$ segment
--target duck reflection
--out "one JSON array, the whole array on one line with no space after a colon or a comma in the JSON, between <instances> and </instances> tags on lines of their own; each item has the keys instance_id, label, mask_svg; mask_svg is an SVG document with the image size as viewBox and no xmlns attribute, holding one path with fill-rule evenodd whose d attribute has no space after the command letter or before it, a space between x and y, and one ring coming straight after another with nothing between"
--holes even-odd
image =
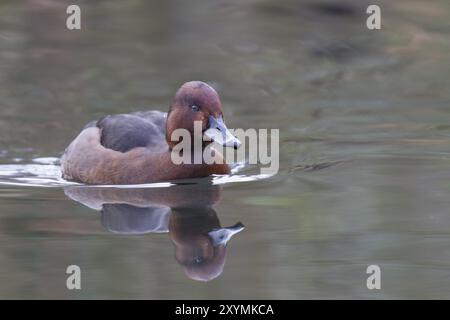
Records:
<instances>
[{"instance_id":1,"label":"duck reflection","mask_svg":"<svg viewBox=\"0 0 450 320\"><path fill-rule=\"evenodd\" d=\"M243 224L239 222L229 227L222 227L213 206L221 200L221 186L201 185L181 185L168 188L149 188L143 189L111 188L80 186L71 186L64 189L65 194L72 199L100 212L103 226L109 231L113 233L129 235L140 235L150 233L161 233L168 232L171 240L175 246L175 259L182 266L185 273L191 279L202 281L209 281L219 276L223 270L228 241L237 233L244 229Z\"/></svg>"}]
</instances>

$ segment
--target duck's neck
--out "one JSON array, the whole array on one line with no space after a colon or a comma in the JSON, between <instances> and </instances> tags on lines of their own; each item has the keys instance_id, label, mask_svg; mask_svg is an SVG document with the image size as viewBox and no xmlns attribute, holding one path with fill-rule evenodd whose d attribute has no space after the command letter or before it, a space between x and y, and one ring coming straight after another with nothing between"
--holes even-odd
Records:
<instances>
[{"instance_id":1,"label":"duck's neck","mask_svg":"<svg viewBox=\"0 0 450 320\"><path fill-rule=\"evenodd\" d=\"M179 152L171 150L167 153L167 157L166 161L170 163L170 167L181 174L186 175L185 178L208 176L214 174L230 174L230 169L223 156L215 150L213 151L217 153L213 159L206 159L204 149L196 152L192 151L187 155L183 154L184 150L179 151ZM172 152L176 152L176 154L172 156ZM215 161L209 161L211 160L217 160Z\"/></svg>"}]
</instances>

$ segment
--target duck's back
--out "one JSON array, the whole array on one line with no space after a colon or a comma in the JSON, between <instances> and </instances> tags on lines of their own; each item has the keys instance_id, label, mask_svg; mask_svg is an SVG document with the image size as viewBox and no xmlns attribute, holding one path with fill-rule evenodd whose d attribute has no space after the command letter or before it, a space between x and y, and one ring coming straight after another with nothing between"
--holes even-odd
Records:
<instances>
[{"instance_id":1,"label":"duck's back","mask_svg":"<svg viewBox=\"0 0 450 320\"><path fill-rule=\"evenodd\" d=\"M152 149L158 149L166 146L165 133L165 124L167 114L159 111L149 111L147 112L139 112L128 114L122 114L106 116L95 123L92 123L87 126L97 126L101 131L101 144L105 147L117 151L126 152L137 147L146 147Z\"/></svg>"}]
</instances>

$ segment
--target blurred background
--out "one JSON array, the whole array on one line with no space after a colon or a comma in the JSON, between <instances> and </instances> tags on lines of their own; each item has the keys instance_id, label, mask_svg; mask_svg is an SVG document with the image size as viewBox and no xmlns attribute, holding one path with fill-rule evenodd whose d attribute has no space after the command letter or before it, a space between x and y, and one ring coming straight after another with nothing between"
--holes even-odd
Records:
<instances>
[{"instance_id":1,"label":"blurred background","mask_svg":"<svg viewBox=\"0 0 450 320\"><path fill-rule=\"evenodd\" d=\"M450 196L450 1L303 0L119 1L4 0L0 4L0 298L94 298L185 299L418 298L450 298ZM155 109L166 111L177 88L188 79L208 82L219 92L229 128L280 128L280 173L267 180L226 184L215 209L218 219L227 227L241 220L246 227L228 243L223 273L209 282L197 282L186 276L175 258L175 248L167 234L116 235L102 226L100 213L70 199L60 187L49 188L11 184L33 167L33 176L59 175L57 166L39 166L45 158L57 158L86 123L108 114ZM65 269L70 263L79 265L82 272L82 291L67 291ZM382 29L374 32L366 28L368 4L379 4L382 14ZM66 29L66 8L70 3L81 6L81 31ZM366 267L372 264L381 266L382 290L366 289Z\"/></svg>"}]
</instances>

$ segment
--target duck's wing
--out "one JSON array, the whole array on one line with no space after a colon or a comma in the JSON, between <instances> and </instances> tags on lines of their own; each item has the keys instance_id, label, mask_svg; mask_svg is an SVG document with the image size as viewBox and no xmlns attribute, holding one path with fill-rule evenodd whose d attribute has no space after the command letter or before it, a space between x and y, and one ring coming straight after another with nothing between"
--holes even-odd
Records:
<instances>
[{"instance_id":1,"label":"duck's wing","mask_svg":"<svg viewBox=\"0 0 450 320\"><path fill-rule=\"evenodd\" d=\"M167 116L167 112L155 111L147 111L143 112L137 112L131 113L131 114L142 118L152 123L156 126L160 128L164 133L165 135L165 128Z\"/></svg>"},{"instance_id":2,"label":"duck's wing","mask_svg":"<svg viewBox=\"0 0 450 320\"><path fill-rule=\"evenodd\" d=\"M158 111L151 111L147 112L141 112L130 114L123 114L107 116L96 122L96 126L101 129L101 144L105 147L117 151L126 152L137 147L159 147L165 145L165 124L166 114Z\"/></svg>"}]
</instances>

